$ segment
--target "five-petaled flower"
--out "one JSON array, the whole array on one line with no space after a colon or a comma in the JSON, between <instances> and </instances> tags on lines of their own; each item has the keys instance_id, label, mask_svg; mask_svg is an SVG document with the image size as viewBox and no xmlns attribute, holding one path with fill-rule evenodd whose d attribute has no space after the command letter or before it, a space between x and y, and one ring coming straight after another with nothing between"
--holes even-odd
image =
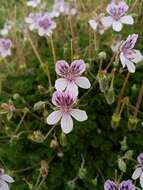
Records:
<instances>
[{"instance_id":1,"label":"five-petaled flower","mask_svg":"<svg viewBox=\"0 0 143 190\"><path fill-rule=\"evenodd\" d=\"M140 178L140 184L143 189L143 153L140 153L137 158L138 163L137 167L133 173L132 178L132 179L137 180L135 179Z\"/></svg>"},{"instance_id":2,"label":"five-petaled flower","mask_svg":"<svg viewBox=\"0 0 143 190\"><path fill-rule=\"evenodd\" d=\"M41 0L28 0L27 2L27 6L30 6L35 8L36 7L41 3Z\"/></svg>"},{"instance_id":3,"label":"five-petaled flower","mask_svg":"<svg viewBox=\"0 0 143 190\"><path fill-rule=\"evenodd\" d=\"M118 3L113 2L108 5L106 11L107 9L107 11L110 16L107 16L103 17L102 22L104 26L108 28L108 27L112 26L113 30L117 32L121 31L123 26L122 24L126 24L131 25L135 22L134 21L131 15L125 15L128 10L129 7L128 6L124 1L122 1Z\"/></svg>"},{"instance_id":4,"label":"five-petaled flower","mask_svg":"<svg viewBox=\"0 0 143 190\"><path fill-rule=\"evenodd\" d=\"M27 16L25 20L29 25L29 29L32 30L36 29L38 32L39 36L51 36L53 31L53 29L57 28L56 27L56 23L52 20L52 14L45 12L45 13L40 12L38 13L30 13L28 17Z\"/></svg>"},{"instance_id":5,"label":"five-petaled flower","mask_svg":"<svg viewBox=\"0 0 143 190\"><path fill-rule=\"evenodd\" d=\"M71 65L69 65L66 61L62 60L61 61L57 61L55 68L57 75L62 77L56 80L55 85L56 90L62 91L67 90L71 92L76 95L78 95L78 86L82 88L86 89L90 88L91 85L88 79L85 77L80 76L85 70L86 69L86 65L83 60L76 60L71 63Z\"/></svg>"},{"instance_id":6,"label":"five-petaled flower","mask_svg":"<svg viewBox=\"0 0 143 190\"><path fill-rule=\"evenodd\" d=\"M9 190L8 182L9 183L13 183L14 181L12 177L8 175L5 174L3 169L0 169L0 190Z\"/></svg>"},{"instance_id":7,"label":"five-petaled flower","mask_svg":"<svg viewBox=\"0 0 143 190\"><path fill-rule=\"evenodd\" d=\"M0 56L4 58L11 55L11 51L12 43L10 39L8 39L0 38Z\"/></svg>"},{"instance_id":8,"label":"five-petaled flower","mask_svg":"<svg viewBox=\"0 0 143 190\"><path fill-rule=\"evenodd\" d=\"M105 29L106 29L102 23L103 14L98 14L100 15L96 15L92 20L91 18L88 22L92 29L96 31L97 33L102 34L104 33Z\"/></svg>"},{"instance_id":9,"label":"five-petaled flower","mask_svg":"<svg viewBox=\"0 0 143 190\"><path fill-rule=\"evenodd\" d=\"M133 35L129 35L127 39L122 44L120 48L120 57L121 63L124 69L125 66L127 66L128 70L130 73L134 73L136 68L135 66L135 62L136 63L140 62L143 58L143 57L139 50L133 49L135 45L138 38L138 35L136 34L131 34Z\"/></svg>"},{"instance_id":10,"label":"five-petaled flower","mask_svg":"<svg viewBox=\"0 0 143 190\"><path fill-rule=\"evenodd\" d=\"M115 183L115 182L110 180L106 180L104 184L104 190L135 190L136 189L134 185L131 180L122 181L119 185Z\"/></svg>"},{"instance_id":11,"label":"five-petaled flower","mask_svg":"<svg viewBox=\"0 0 143 190\"><path fill-rule=\"evenodd\" d=\"M75 95L70 92L66 91L66 92L55 91L52 98L52 103L56 106L58 110L55 111L50 114L47 118L47 122L49 125L53 125L60 121L61 119L61 125L62 131L66 134L70 133L72 131L73 127L73 122L72 117L73 117L77 120L81 122L87 120L87 115L85 111L78 109L74 109L73 106L75 105L77 98Z\"/></svg>"}]
</instances>

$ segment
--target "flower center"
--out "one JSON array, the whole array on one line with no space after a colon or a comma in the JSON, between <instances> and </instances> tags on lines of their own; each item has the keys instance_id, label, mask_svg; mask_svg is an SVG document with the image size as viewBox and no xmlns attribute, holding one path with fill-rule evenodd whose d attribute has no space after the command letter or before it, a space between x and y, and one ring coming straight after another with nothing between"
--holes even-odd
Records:
<instances>
[{"instance_id":1,"label":"flower center","mask_svg":"<svg viewBox=\"0 0 143 190\"><path fill-rule=\"evenodd\" d=\"M39 26L46 30L47 29L51 26L51 23L49 19L47 18L44 19L39 21Z\"/></svg>"}]
</instances>

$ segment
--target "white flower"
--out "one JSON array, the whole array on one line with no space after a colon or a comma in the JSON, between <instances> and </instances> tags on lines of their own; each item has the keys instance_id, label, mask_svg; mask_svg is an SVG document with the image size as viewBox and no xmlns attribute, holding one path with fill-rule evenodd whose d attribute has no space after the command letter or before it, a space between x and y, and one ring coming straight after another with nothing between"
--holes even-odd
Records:
<instances>
[{"instance_id":1,"label":"white flower","mask_svg":"<svg viewBox=\"0 0 143 190\"><path fill-rule=\"evenodd\" d=\"M87 120L87 115L85 111L78 109L74 109L73 107L76 102L77 98L75 95L68 91L64 92L63 92L58 91L54 92L52 99L52 103L56 106L58 110L51 113L47 118L47 122L49 125L53 125L57 123L61 120L61 125L62 131L66 134L70 133L72 131L73 127L73 121L72 117L79 121L80 122Z\"/></svg>"},{"instance_id":2,"label":"white flower","mask_svg":"<svg viewBox=\"0 0 143 190\"><path fill-rule=\"evenodd\" d=\"M104 26L108 28L108 27L112 26L113 30L117 32L121 31L124 23L125 24L131 25L135 22L134 21L131 15L125 15L128 10L129 7L128 6L124 1L122 1L118 3L113 2L107 6L107 11L110 16L107 16L103 17L102 22Z\"/></svg>"},{"instance_id":3,"label":"white flower","mask_svg":"<svg viewBox=\"0 0 143 190\"><path fill-rule=\"evenodd\" d=\"M143 189L143 153L140 153L138 157L137 158L139 165L138 163L137 167L133 173L132 178L133 179L135 180L139 178L140 180L140 184Z\"/></svg>"},{"instance_id":4,"label":"white flower","mask_svg":"<svg viewBox=\"0 0 143 190\"><path fill-rule=\"evenodd\" d=\"M120 57L121 63L124 69L125 66L127 66L127 68L130 73L134 73L136 68L135 66L135 62L136 63L140 62L143 58L143 57L139 50L133 49L135 45L138 38L138 35L136 34L131 34L133 35L129 35L126 41L124 41L120 48Z\"/></svg>"},{"instance_id":5,"label":"white flower","mask_svg":"<svg viewBox=\"0 0 143 190\"><path fill-rule=\"evenodd\" d=\"M13 183L14 181L12 177L8 175L5 174L3 169L0 169L0 190L9 190L8 182L9 183Z\"/></svg>"}]
</instances>

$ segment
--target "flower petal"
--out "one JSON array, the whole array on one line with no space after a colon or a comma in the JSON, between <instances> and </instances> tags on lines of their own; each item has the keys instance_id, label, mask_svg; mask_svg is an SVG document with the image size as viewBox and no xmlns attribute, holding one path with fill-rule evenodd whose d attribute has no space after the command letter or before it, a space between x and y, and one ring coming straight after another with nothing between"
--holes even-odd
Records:
<instances>
[{"instance_id":1,"label":"flower petal","mask_svg":"<svg viewBox=\"0 0 143 190\"><path fill-rule=\"evenodd\" d=\"M134 22L133 17L130 15L126 15L128 16L124 16L120 19L123 24L127 24L132 25Z\"/></svg>"},{"instance_id":2,"label":"flower petal","mask_svg":"<svg viewBox=\"0 0 143 190\"><path fill-rule=\"evenodd\" d=\"M93 20L89 20L89 22L88 22L90 26L91 26L93 30L96 30L98 25L98 24L95 20L91 19Z\"/></svg>"},{"instance_id":3,"label":"flower petal","mask_svg":"<svg viewBox=\"0 0 143 190\"><path fill-rule=\"evenodd\" d=\"M78 109L72 109L70 113L75 119L81 122L82 121L88 120L86 119L88 118L86 112L82 110Z\"/></svg>"},{"instance_id":4,"label":"flower petal","mask_svg":"<svg viewBox=\"0 0 143 190\"><path fill-rule=\"evenodd\" d=\"M55 111L51 113L47 118L47 124L52 125L56 124L61 118L62 116L62 112L60 111Z\"/></svg>"},{"instance_id":5,"label":"flower petal","mask_svg":"<svg viewBox=\"0 0 143 190\"><path fill-rule=\"evenodd\" d=\"M101 21L105 28L106 28L110 27L113 23L113 18L110 16L105 16L107 17L103 17Z\"/></svg>"},{"instance_id":6,"label":"flower petal","mask_svg":"<svg viewBox=\"0 0 143 190\"><path fill-rule=\"evenodd\" d=\"M55 67L56 73L60 76L64 76L68 73L69 69L69 65L66 61L62 60L58 61L57 60Z\"/></svg>"},{"instance_id":7,"label":"flower petal","mask_svg":"<svg viewBox=\"0 0 143 190\"><path fill-rule=\"evenodd\" d=\"M143 189L143 171L140 177L140 184Z\"/></svg>"},{"instance_id":8,"label":"flower petal","mask_svg":"<svg viewBox=\"0 0 143 190\"><path fill-rule=\"evenodd\" d=\"M77 85L73 82L69 82L67 86L66 91L71 92L74 96L78 96L78 89Z\"/></svg>"},{"instance_id":9,"label":"flower petal","mask_svg":"<svg viewBox=\"0 0 143 190\"><path fill-rule=\"evenodd\" d=\"M126 59L125 63L127 67L129 72L132 73L134 73L136 69L136 68L133 62L132 62L127 59Z\"/></svg>"},{"instance_id":10,"label":"flower petal","mask_svg":"<svg viewBox=\"0 0 143 190\"><path fill-rule=\"evenodd\" d=\"M9 188L8 184L4 181L0 180L0 190L9 190Z\"/></svg>"},{"instance_id":11,"label":"flower petal","mask_svg":"<svg viewBox=\"0 0 143 190\"><path fill-rule=\"evenodd\" d=\"M113 24L113 30L117 32L121 31L122 29L122 23L119 21L114 21Z\"/></svg>"},{"instance_id":12,"label":"flower petal","mask_svg":"<svg viewBox=\"0 0 143 190\"><path fill-rule=\"evenodd\" d=\"M67 80L63 78L60 78L55 81L55 86L56 90L62 91L66 89L64 88L66 88L68 83Z\"/></svg>"},{"instance_id":13,"label":"flower petal","mask_svg":"<svg viewBox=\"0 0 143 190\"><path fill-rule=\"evenodd\" d=\"M135 63L136 63L140 62L143 58L143 56L139 50L134 50L136 49L132 50L135 52L134 57L135 58L131 60Z\"/></svg>"},{"instance_id":14,"label":"flower petal","mask_svg":"<svg viewBox=\"0 0 143 190\"><path fill-rule=\"evenodd\" d=\"M85 62L84 61L80 59L81 60L76 60L71 63L71 70L72 74L77 75L79 75L85 71L86 67Z\"/></svg>"},{"instance_id":15,"label":"flower petal","mask_svg":"<svg viewBox=\"0 0 143 190\"><path fill-rule=\"evenodd\" d=\"M1 179L2 179L7 182L9 183L13 183L14 181L12 177L8 175L4 175L6 174L2 175L1 174Z\"/></svg>"},{"instance_id":16,"label":"flower petal","mask_svg":"<svg viewBox=\"0 0 143 190\"><path fill-rule=\"evenodd\" d=\"M73 121L70 115L71 114L65 113L62 117L61 121L61 125L62 131L66 134L70 133L72 131L73 127Z\"/></svg>"},{"instance_id":17,"label":"flower petal","mask_svg":"<svg viewBox=\"0 0 143 190\"><path fill-rule=\"evenodd\" d=\"M142 172L142 168L140 167L138 168L136 168L132 175L132 179L137 180L135 179L139 178L139 176L140 176Z\"/></svg>"},{"instance_id":18,"label":"flower petal","mask_svg":"<svg viewBox=\"0 0 143 190\"><path fill-rule=\"evenodd\" d=\"M90 80L89 82L88 78L84 77L77 77L75 81L75 82L78 86L82 88L87 89L91 87Z\"/></svg>"},{"instance_id":19,"label":"flower petal","mask_svg":"<svg viewBox=\"0 0 143 190\"><path fill-rule=\"evenodd\" d=\"M120 56L120 60L123 67L123 68L127 65L125 63L126 59L123 53L121 51Z\"/></svg>"}]
</instances>

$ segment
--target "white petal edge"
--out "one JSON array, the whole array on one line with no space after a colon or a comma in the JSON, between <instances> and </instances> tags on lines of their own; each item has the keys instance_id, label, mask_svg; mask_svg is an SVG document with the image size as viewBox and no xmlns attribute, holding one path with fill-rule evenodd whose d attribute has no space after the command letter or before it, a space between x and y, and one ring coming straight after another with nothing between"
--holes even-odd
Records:
<instances>
[{"instance_id":1,"label":"white petal edge","mask_svg":"<svg viewBox=\"0 0 143 190\"><path fill-rule=\"evenodd\" d=\"M96 30L98 25L96 21L94 20L89 20L89 22L88 22L92 29L95 30Z\"/></svg>"},{"instance_id":2,"label":"white petal edge","mask_svg":"<svg viewBox=\"0 0 143 190\"><path fill-rule=\"evenodd\" d=\"M8 175L1 175L1 179L2 179L7 182L9 183L13 183L14 181L12 177Z\"/></svg>"},{"instance_id":3,"label":"white petal edge","mask_svg":"<svg viewBox=\"0 0 143 190\"><path fill-rule=\"evenodd\" d=\"M123 67L124 69L126 65L125 64L126 59L123 53L121 51L120 56L120 60Z\"/></svg>"},{"instance_id":4,"label":"white petal edge","mask_svg":"<svg viewBox=\"0 0 143 190\"><path fill-rule=\"evenodd\" d=\"M124 16L121 18L121 22L124 24L126 24L130 25L134 24L134 21L132 16L130 15L126 15L128 16Z\"/></svg>"},{"instance_id":5,"label":"white petal edge","mask_svg":"<svg viewBox=\"0 0 143 190\"><path fill-rule=\"evenodd\" d=\"M137 63L143 60L143 56L139 50L135 50L134 48L135 54L134 53L135 57L132 61L135 63Z\"/></svg>"},{"instance_id":6,"label":"white petal edge","mask_svg":"<svg viewBox=\"0 0 143 190\"><path fill-rule=\"evenodd\" d=\"M76 84L80 87L85 89L89 89L91 87L90 80L89 82L88 78L84 77L77 77L75 81Z\"/></svg>"},{"instance_id":7,"label":"white petal edge","mask_svg":"<svg viewBox=\"0 0 143 190\"><path fill-rule=\"evenodd\" d=\"M128 69L128 70L130 73L134 73L136 69L135 64L127 59L126 59L125 63Z\"/></svg>"},{"instance_id":8,"label":"white petal edge","mask_svg":"<svg viewBox=\"0 0 143 190\"><path fill-rule=\"evenodd\" d=\"M104 27L106 28L110 27L113 23L113 18L110 16L105 16L107 17L103 17L101 21Z\"/></svg>"},{"instance_id":9,"label":"white petal edge","mask_svg":"<svg viewBox=\"0 0 143 190\"><path fill-rule=\"evenodd\" d=\"M137 180L135 179L139 178L142 172L142 168L140 167L138 168L136 168L132 175L132 179Z\"/></svg>"},{"instance_id":10,"label":"white petal edge","mask_svg":"<svg viewBox=\"0 0 143 190\"><path fill-rule=\"evenodd\" d=\"M60 120L62 116L62 112L60 111L55 111L51 113L47 118L47 124L52 125L57 124L55 123L59 122L59 120Z\"/></svg>"},{"instance_id":11,"label":"white petal edge","mask_svg":"<svg viewBox=\"0 0 143 190\"><path fill-rule=\"evenodd\" d=\"M73 95L78 96L78 89L77 85L73 82L69 82L67 86L66 91L68 91L72 93Z\"/></svg>"},{"instance_id":12,"label":"white petal edge","mask_svg":"<svg viewBox=\"0 0 143 190\"><path fill-rule=\"evenodd\" d=\"M1 187L0 185L0 190L9 190L9 188L8 184L4 181L1 180L0 183Z\"/></svg>"},{"instance_id":13,"label":"white petal edge","mask_svg":"<svg viewBox=\"0 0 143 190\"><path fill-rule=\"evenodd\" d=\"M119 21L114 21L112 27L113 25L113 30L117 32L120 32L122 30L122 26L123 27L121 22Z\"/></svg>"},{"instance_id":14,"label":"white petal edge","mask_svg":"<svg viewBox=\"0 0 143 190\"><path fill-rule=\"evenodd\" d=\"M140 177L140 184L143 189L143 171Z\"/></svg>"},{"instance_id":15,"label":"white petal edge","mask_svg":"<svg viewBox=\"0 0 143 190\"><path fill-rule=\"evenodd\" d=\"M61 125L62 131L66 134L70 133L72 131L73 127L73 121L70 115L71 114L65 113L62 117L61 121Z\"/></svg>"},{"instance_id":16,"label":"white petal edge","mask_svg":"<svg viewBox=\"0 0 143 190\"><path fill-rule=\"evenodd\" d=\"M72 109L70 113L72 116L73 117L77 120L81 122L87 120L88 118L88 117L85 111L78 109Z\"/></svg>"},{"instance_id":17,"label":"white petal edge","mask_svg":"<svg viewBox=\"0 0 143 190\"><path fill-rule=\"evenodd\" d=\"M62 78L60 78L55 81L55 86L56 90L62 91L66 89L68 83L66 79Z\"/></svg>"}]
</instances>

